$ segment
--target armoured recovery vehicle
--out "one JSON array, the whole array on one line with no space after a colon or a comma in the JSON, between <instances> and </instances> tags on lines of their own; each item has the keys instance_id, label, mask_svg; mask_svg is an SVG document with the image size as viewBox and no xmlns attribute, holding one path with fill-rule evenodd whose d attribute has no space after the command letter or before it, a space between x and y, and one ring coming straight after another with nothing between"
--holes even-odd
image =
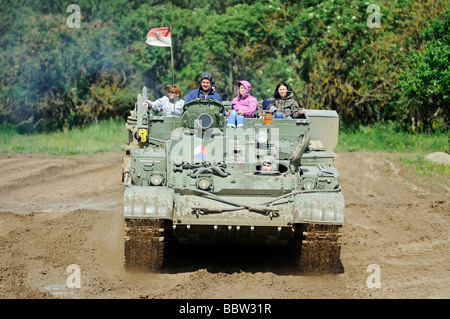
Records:
<instances>
[{"instance_id":1,"label":"armoured recovery vehicle","mask_svg":"<svg viewBox=\"0 0 450 319\"><path fill-rule=\"evenodd\" d=\"M344 199L339 182L339 174L333 163L336 156L333 151L338 139L339 119L336 111L320 110L308 110L307 117L300 119L276 119L267 114L262 118L246 118L244 128L227 128L223 111L230 107L229 103L197 99L186 104L181 117L163 117L141 105L148 98L145 86L127 120L126 128L130 134L123 163L124 199L123 214L126 235L124 245L125 268L129 270L157 270L170 262L174 244L193 243L224 243L289 245L294 267L303 272L333 272L340 267L341 227L344 222Z\"/></svg>"}]
</instances>

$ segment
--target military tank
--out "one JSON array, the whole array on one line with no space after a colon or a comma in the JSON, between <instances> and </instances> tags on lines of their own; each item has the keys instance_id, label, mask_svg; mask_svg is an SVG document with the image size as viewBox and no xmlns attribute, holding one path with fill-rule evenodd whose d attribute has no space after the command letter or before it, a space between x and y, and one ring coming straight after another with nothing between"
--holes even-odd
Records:
<instances>
[{"instance_id":1,"label":"military tank","mask_svg":"<svg viewBox=\"0 0 450 319\"><path fill-rule=\"evenodd\" d=\"M123 181L125 185L123 204L123 215L126 232L124 246L125 268L129 270L157 270L173 262L175 244L192 243L222 243L277 245L289 246L294 267L302 272L334 272L340 267L341 227L344 223L344 199L339 182L339 174L333 163L336 156L333 151L337 144L339 125L339 119L336 111L320 110L308 110L307 117L299 119L276 119L267 114L262 118L246 118L244 128L227 128L223 111L230 109L230 103L198 99L187 103L181 117L163 117L141 105L148 98L145 86L127 120L126 126L129 135L123 166Z\"/></svg>"}]
</instances>

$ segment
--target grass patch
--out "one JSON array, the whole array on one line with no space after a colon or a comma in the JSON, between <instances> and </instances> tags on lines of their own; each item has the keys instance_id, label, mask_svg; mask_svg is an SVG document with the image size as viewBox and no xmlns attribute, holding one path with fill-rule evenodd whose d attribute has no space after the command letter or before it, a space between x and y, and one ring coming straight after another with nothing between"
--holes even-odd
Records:
<instances>
[{"instance_id":1,"label":"grass patch","mask_svg":"<svg viewBox=\"0 0 450 319\"><path fill-rule=\"evenodd\" d=\"M427 185L427 191L431 192L443 190L447 193L450 191L450 164L439 164L426 159L424 155L402 155L400 156L396 156L394 160L404 164L401 175L408 181L414 184Z\"/></svg>"},{"instance_id":2,"label":"grass patch","mask_svg":"<svg viewBox=\"0 0 450 319\"><path fill-rule=\"evenodd\" d=\"M72 129L66 133L60 132L26 135L19 134L13 129L3 124L0 128L0 152L5 153L42 153L58 155L71 155L76 154L104 152L114 150L123 150L124 146L128 139L128 134L125 128L125 122L120 120L111 119L96 124L92 124L82 129Z\"/></svg>"},{"instance_id":3,"label":"grass patch","mask_svg":"<svg viewBox=\"0 0 450 319\"><path fill-rule=\"evenodd\" d=\"M123 150L125 144L128 140L128 133L125 129L125 121L118 119L111 119L97 124L92 124L82 129L73 129L67 132L57 132L41 134L20 134L10 126L6 124L0 125L0 153L42 153L58 155L67 155L102 152L114 150ZM339 142L335 152L353 152L358 151L404 153L425 154L440 151L449 151L449 135L444 133L432 134L413 134L397 131L395 125L391 124L379 124L372 127L344 128L339 131Z\"/></svg>"},{"instance_id":4,"label":"grass patch","mask_svg":"<svg viewBox=\"0 0 450 319\"><path fill-rule=\"evenodd\" d=\"M387 124L378 124L371 127L345 128L341 129L339 133L339 141L335 151L338 152L346 152L367 151L374 152L378 151L396 153L405 153L426 154L440 151L444 152L449 151L449 137L448 133L423 134L414 134L398 131L393 123Z\"/></svg>"},{"instance_id":5,"label":"grass patch","mask_svg":"<svg viewBox=\"0 0 450 319\"><path fill-rule=\"evenodd\" d=\"M413 169L419 175L423 176L432 177L441 176L446 178L450 178L450 165L444 164L435 163L426 159L424 155L411 155L407 156L399 156L396 160L400 162L405 163L407 168Z\"/></svg>"}]
</instances>

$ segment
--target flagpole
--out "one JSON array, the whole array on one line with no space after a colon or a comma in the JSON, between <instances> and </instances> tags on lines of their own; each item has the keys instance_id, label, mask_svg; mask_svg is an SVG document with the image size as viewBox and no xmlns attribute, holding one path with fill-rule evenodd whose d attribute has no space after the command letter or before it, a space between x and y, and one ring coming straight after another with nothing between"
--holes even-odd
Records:
<instances>
[{"instance_id":1,"label":"flagpole","mask_svg":"<svg viewBox=\"0 0 450 319\"><path fill-rule=\"evenodd\" d=\"M173 39L172 31L172 27L173 26L169 25L171 37L171 60L172 70L173 84L175 84L175 73L174 69L173 52L173 43L172 39Z\"/></svg>"},{"instance_id":2,"label":"flagpole","mask_svg":"<svg viewBox=\"0 0 450 319\"><path fill-rule=\"evenodd\" d=\"M161 47L165 47L170 46L171 52L171 60L172 76L173 84L175 84L175 79L174 60L173 55L172 36L171 31L172 33L172 27L171 25L160 28L152 28L147 35L147 38L146 43L149 45ZM167 28L169 28L169 34L167 34Z\"/></svg>"}]
</instances>

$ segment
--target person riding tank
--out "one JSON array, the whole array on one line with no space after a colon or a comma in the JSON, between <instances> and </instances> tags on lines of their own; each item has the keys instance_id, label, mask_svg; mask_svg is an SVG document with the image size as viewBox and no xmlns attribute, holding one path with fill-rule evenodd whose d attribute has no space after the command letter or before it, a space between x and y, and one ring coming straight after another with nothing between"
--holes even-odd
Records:
<instances>
[{"instance_id":1,"label":"person riding tank","mask_svg":"<svg viewBox=\"0 0 450 319\"><path fill-rule=\"evenodd\" d=\"M242 127L244 124L244 118L255 118L255 111L257 107L257 99L250 95L251 85L248 81L243 80L238 82L237 87L237 95L232 101L232 106L233 110L229 112L228 127Z\"/></svg>"},{"instance_id":2,"label":"person riding tank","mask_svg":"<svg viewBox=\"0 0 450 319\"><path fill-rule=\"evenodd\" d=\"M273 102L276 109L275 118L287 118L285 119L299 118L306 113L305 109L300 107L295 97L294 93L284 81L281 81L276 87L275 91L273 96L266 100ZM258 106L258 117L261 118L263 111L263 106L261 102Z\"/></svg>"},{"instance_id":3,"label":"person riding tank","mask_svg":"<svg viewBox=\"0 0 450 319\"><path fill-rule=\"evenodd\" d=\"M209 99L214 99L222 103L222 97L217 93L215 91L212 87L213 84L216 84L212 73L206 71L201 74L197 80L199 84L199 88L191 91L186 95L184 105L191 101L199 98L204 100Z\"/></svg>"},{"instance_id":4,"label":"person riding tank","mask_svg":"<svg viewBox=\"0 0 450 319\"><path fill-rule=\"evenodd\" d=\"M148 100L142 103L142 106L151 108L153 110L161 113L162 116L174 116L178 117L182 115L183 110L184 100L180 99L181 91L180 86L173 84L168 86L167 93L168 95L154 101Z\"/></svg>"}]
</instances>

